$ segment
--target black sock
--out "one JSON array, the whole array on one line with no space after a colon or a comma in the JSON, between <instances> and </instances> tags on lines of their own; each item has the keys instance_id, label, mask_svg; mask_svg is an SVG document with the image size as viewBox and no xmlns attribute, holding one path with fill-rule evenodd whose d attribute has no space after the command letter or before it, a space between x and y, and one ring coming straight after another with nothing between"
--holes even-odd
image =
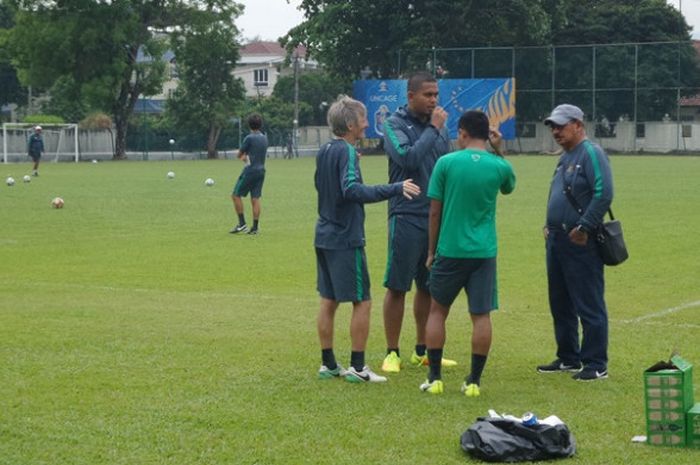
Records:
<instances>
[{"instance_id":1,"label":"black sock","mask_svg":"<svg viewBox=\"0 0 700 465\"><path fill-rule=\"evenodd\" d=\"M364 351L351 351L351 366L355 368L358 372L363 370L365 363L365 355Z\"/></svg>"},{"instance_id":2,"label":"black sock","mask_svg":"<svg viewBox=\"0 0 700 465\"><path fill-rule=\"evenodd\" d=\"M438 349L427 349L427 353L429 362L429 374L428 378L429 382L441 379L441 365L443 350L442 348Z\"/></svg>"},{"instance_id":3,"label":"black sock","mask_svg":"<svg viewBox=\"0 0 700 465\"><path fill-rule=\"evenodd\" d=\"M245 221L244 214L238 214L239 224L240 225L244 225L245 223Z\"/></svg>"},{"instance_id":4,"label":"black sock","mask_svg":"<svg viewBox=\"0 0 700 465\"><path fill-rule=\"evenodd\" d=\"M252 229L256 230L258 229L258 225L259 221L260 220L254 219L253 223L253 227Z\"/></svg>"},{"instance_id":5,"label":"black sock","mask_svg":"<svg viewBox=\"0 0 700 465\"><path fill-rule=\"evenodd\" d=\"M424 344L416 344L415 349L416 354L421 357L425 355L426 351L426 345Z\"/></svg>"},{"instance_id":6,"label":"black sock","mask_svg":"<svg viewBox=\"0 0 700 465\"><path fill-rule=\"evenodd\" d=\"M333 348L327 349L322 349L322 364L331 370L337 368L337 363L334 355Z\"/></svg>"},{"instance_id":7,"label":"black sock","mask_svg":"<svg viewBox=\"0 0 700 465\"><path fill-rule=\"evenodd\" d=\"M392 352L396 352L397 356L400 356L399 348L398 347L396 348L387 348L387 355L388 355Z\"/></svg>"},{"instance_id":8,"label":"black sock","mask_svg":"<svg viewBox=\"0 0 700 465\"><path fill-rule=\"evenodd\" d=\"M480 379L487 360L487 355L472 354L471 359L471 372L466 380L468 384L475 384L480 385Z\"/></svg>"}]
</instances>

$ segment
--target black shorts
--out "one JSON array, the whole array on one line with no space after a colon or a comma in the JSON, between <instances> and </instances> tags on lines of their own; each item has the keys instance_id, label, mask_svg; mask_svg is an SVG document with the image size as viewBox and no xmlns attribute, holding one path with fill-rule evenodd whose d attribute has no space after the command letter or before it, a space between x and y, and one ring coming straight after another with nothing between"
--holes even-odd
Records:
<instances>
[{"instance_id":1,"label":"black shorts","mask_svg":"<svg viewBox=\"0 0 700 465\"><path fill-rule=\"evenodd\" d=\"M233 189L233 195L240 197L245 197L249 192L252 198L260 198L265 175L265 170L248 170L244 169L237 181Z\"/></svg>"},{"instance_id":2,"label":"black shorts","mask_svg":"<svg viewBox=\"0 0 700 465\"><path fill-rule=\"evenodd\" d=\"M389 289L406 292L411 290L412 283L415 279L416 287L428 293L428 271L426 267L428 239L427 218L410 215L395 215L388 219L388 254L383 286Z\"/></svg>"},{"instance_id":3,"label":"black shorts","mask_svg":"<svg viewBox=\"0 0 700 465\"><path fill-rule=\"evenodd\" d=\"M29 155L27 156L31 157L34 162L39 161L41 158L41 153L35 153L31 152L27 154Z\"/></svg>"},{"instance_id":4,"label":"black shorts","mask_svg":"<svg viewBox=\"0 0 700 465\"><path fill-rule=\"evenodd\" d=\"M339 302L358 302L370 300L370 282L367 267L367 262L364 248L344 249L338 250L323 249L316 247L317 265L317 288L320 295L325 298Z\"/></svg>"},{"instance_id":5,"label":"black shorts","mask_svg":"<svg viewBox=\"0 0 700 465\"><path fill-rule=\"evenodd\" d=\"M461 290L465 290L468 298L469 312L475 314L483 314L498 308L498 304L496 272L496 258L477 259L467 258L448 258L438 256L433 263L430 272L430 289L432 298L440 304L447 307L451 306Z\"/></svg>"}]
</instances>

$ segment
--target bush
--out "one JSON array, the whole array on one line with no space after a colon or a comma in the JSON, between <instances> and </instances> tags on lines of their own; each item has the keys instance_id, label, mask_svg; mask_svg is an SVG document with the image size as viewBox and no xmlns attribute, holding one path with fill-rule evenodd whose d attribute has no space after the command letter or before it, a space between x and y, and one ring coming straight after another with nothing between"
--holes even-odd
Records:
<instances>
[{"instance_id":1,"label":"bush","mask_svg":"<svg viewBox=\"0 0 700 465\"><path fill-rule=\"evenodd\" d=\"M65 120L61 117L56 115L40 114L34 114L25 117L22 122L26 123L35 124L64 124Z\"/></svg>"},{"instance_id":2,"label":"bush","mask_svg":"<svg viewBox=\"0 0 700 465\"><path fill-rule=\"evenodd\" d=\"M112 129L113 124L112 120L110 116L104 113L100 112L96 112L88 115L79 123L80 129Z\"/></svg>"}]
</instances>

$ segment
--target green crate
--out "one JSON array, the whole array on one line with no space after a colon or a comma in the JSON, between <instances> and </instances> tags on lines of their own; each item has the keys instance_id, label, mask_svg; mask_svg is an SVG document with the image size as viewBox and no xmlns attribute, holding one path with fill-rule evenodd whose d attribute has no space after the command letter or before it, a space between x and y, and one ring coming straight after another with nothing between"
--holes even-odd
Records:
<instances>
[{"instance_id":1,"label":"green crate","mask_svg":"<svg viewBox=\"0 0 700 465\"><path fill-rule=\"evenodd\" d=\"M677 355L667 362L663 361L653 365L644 372L644 382L647 435L647 442L652 445L684 447L687 442L688 426L686 414L693 406L692 364Z\"/></svg>"},{"instance_id":2,"label":"green crate","mask_svg":"<svg viewBox=\"0 0 700 465\"><path fill-rule=\"evenodd\" d=\"M700 403L697 403L692 409L687 412L687 447L693 447L700 448Z\"/></svg>"}]
</instances>

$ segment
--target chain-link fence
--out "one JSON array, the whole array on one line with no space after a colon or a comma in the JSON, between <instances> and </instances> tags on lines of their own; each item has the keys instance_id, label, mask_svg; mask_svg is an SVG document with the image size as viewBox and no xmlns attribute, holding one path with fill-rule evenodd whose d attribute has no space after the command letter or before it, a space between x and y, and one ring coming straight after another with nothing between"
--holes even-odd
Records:
<instances>
[{"instance_id":1,"label":"chain-link fence","mask_svg":"<svg viewBox=\"0 0 700 465\"><path fill-rule=\"evenodd\" d=\"M545 128L538 127L554 106L569 102L582 108L588 121L589 134L615 149L623 151L655 150L662 151L700 149L700 77L697 52L694 41L676 42L628 43L593 45L428 49L399 52L397 67L399 73L427 69L440 78L488 78L515 77L517 91L516 110L517 140L512 148L543 147L544 139L533 144L524 139L537 139Z\"/></svg>"}]
</instances>

